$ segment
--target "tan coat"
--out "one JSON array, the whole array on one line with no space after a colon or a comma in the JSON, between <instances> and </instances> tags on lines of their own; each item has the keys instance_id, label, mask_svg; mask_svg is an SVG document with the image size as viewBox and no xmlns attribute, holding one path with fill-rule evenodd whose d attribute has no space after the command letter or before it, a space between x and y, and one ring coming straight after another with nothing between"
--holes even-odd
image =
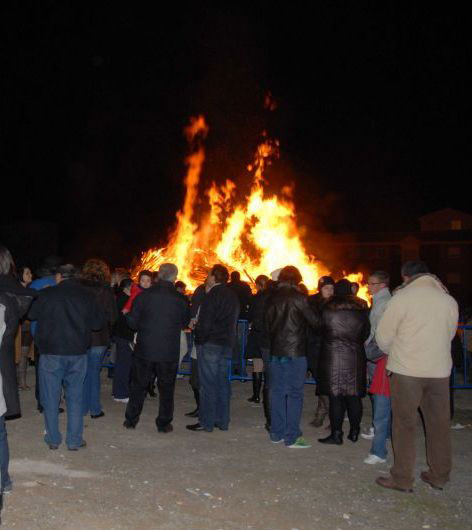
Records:
<instances>
[{"instance_id":1,"label":"tan coat","mask_svg":"<svg viewBox=\"0 0 472 530\"><path fill-rule=\"evenodd\" d=\"M456 332L458 321L458 304L449 294L438 278L430 274L422 274L414 277L397 289L389 303L378 325L375 336L379 348L388 354L387 370L407 376L429 378L443 378L450 376L452 365L451 342Z\"/></svg>"}]
</instances>

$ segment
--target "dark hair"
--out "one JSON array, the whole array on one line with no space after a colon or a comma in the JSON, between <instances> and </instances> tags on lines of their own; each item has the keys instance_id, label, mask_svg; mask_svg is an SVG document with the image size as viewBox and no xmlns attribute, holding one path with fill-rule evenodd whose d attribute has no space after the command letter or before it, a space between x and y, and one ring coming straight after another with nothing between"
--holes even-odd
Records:
<instances>
[{"instance_id":1,"label":"dark hair","mask_svg":"<svg viewBox=\"0 0 472 530\"><path fill-rule=\"evenodd\" d=\"M104 261L100 259L93 258L88 260L83 267L82 272L82 277L83 279L95 281L103 283L109 283L111 278L110 268ZM60 270L59 266L58 273Z\"/></svg>"},{"instance_id":2,"label":"dark hair","mask_svg":"<svg viewBox=\"0 0 472 530\"><path fill-rule=\"evenodd\" d=\"M129 278L126 278L122 279L119 285L119 288L122 290L129 288L132 284L133 283L131 279Z\"/></svg>"},{"instance_id":3,"label":"dark hair","mask_svg":"<svg viewBox=\"0 0 472 530\"><path fill-rule=\"evenodd\" d=\"M147 276L153 279L155 273L149 270L143 270L139 272L138 278L138 282L140 281L143 276Z\"/></svg>"},{"instance_id":4,"label":"dark hair","mask_svg":"<svg viewBox=\"0 0 472 530\"><path fill-rule=\"evenodd\" d=\"M263 289L265 289L267 287L267 283L269 280L268 276L264 275L260 275L256 277L255 282L256 286L258 285Z\"/></svg>"},{"instance_id":5,"label":"dark hair","mask_svg":"<svg viewBox=\"0 0 472 530\"><path fill-rule=\"evenodd\" d=\"M227 268L220 264L217 264L212 267L210 273L215 279L216 283L227 283L227 282L229 278L229 274Z\"/></svg>"},{"instance_id":6,"label":"dark hair","mask_svg":"<svg viewBox=\"0 0 472 530\"><path fill-rule=\"evenodd\" d=\"M72 264L64 264L66 265L62 265L57 268L57 274L60 274L63 280L66 280L74 278L78 276L78 271L74 265Z\"/></svg>"},{"instance_id":7,"label":"dark hair","mask_svg":"<svg viewBox=\"0 0 472 530\"><path fill-rule=\"evenodd\" d=\"M178 289L183 289L185 292L186 288L186 284L182 281L178 281L176 282L175 283L175 288Z\"/></svg>"},{"instance_id":8,"label":"dark hair","mask_svg":"<svg viewBox=\"0 0 472 530\"><path fill-rule=\"evenodd\" d=\"M14 261L10 252L6 247L0 245L0 275L11 275L16 276L16 269Z\"/></svg>"},{"instance_id":9,"label":"dark hair","mask_svg":"<svg viewBox=\"0 0 472 530\"><path fill-rule=\"evenodd\" d=\"M352 295L352 286L350 281L346 279L341 279L336 282L334 288L334 292L335 296L341 296Z\"/></svg>"},{"instance_id":10,"label":"dark hair","mask_svg":"<svg viewBox=\"0 0 472 530\"><path fill-rule=\"evenodd\" d=\"M17 277L18 281L22 282L24 281L23 279L25 271L28 270L32 271L31 267L27 266L22 266L17 269Z\"/></svg>"},{"instance_id":11,"label":"dark hair","mask_svg":"<svg viewBox=\"0 0 472 530\"><path fill-rule=\"evenodd\" d=\"M278 280L281 283L287 283L291 285L296 286L302 282L302 278L301 274L297 268L293 266L285 266L280 272Z\"/></svg>"},{"instance_id":12,"label":"dark hair","mask_svg":"<svg viewBox=\"0 0 472 530\"><path fill-rule=\"evenodd\" d=\"M370 274L371 277L374 277L379 280L380 283L384 283L388 286L390 282L390 276L387 272L380 270L376 271L375 271Z\"/></svg>"},{"instance_id":13,"label":"dark hair","mask_svg":"<svg viewBox=\"0 0 472 530\"><path fill-rule=\"evenodd\" d=\"M406 262L402 265L401 272L402 276L410 277L419 274L424 273L428 273L429 271L428 267L424 262L411 260Z\"/></svg>"},{"instance_id":14,"label":"dark hair","mask_svg":"<svg viewBox=\"0 0 472 530\"><path fill-rule=\"evenodd\" d=\"M240 277L240 273L237 271L233 271L230 276L231 280L231 281L236 282L240 281L241 275Z\"/></svg>"},{"instance_id":15,"label":"dark hair","mask_svg":"<svg viewBox=\"0 0 472 530\"><path fill-rule=\"evenodd\" d=\"M299 283L298 286L298 290L302 293L306 295L310 294L309 293L308 289L304 283Z\"/></svg>"}]
</instances>

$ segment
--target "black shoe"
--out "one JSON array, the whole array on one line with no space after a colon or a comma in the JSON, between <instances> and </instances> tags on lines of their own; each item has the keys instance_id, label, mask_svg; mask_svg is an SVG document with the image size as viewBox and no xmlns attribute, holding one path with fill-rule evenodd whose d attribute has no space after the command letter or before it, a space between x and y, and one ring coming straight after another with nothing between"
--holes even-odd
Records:
<instances>
[{"instance_id":1,"label":"black shoe","mask_svg":"<svg viewBox=\"0 0 472 530\"><path fill-rule=\"evenodd\" d=\"M197 424L188 425L187 424L186 429L193 431L205 431L204 427L199 423L195 423Z\"/></svg>"},{"instance_id":2,"label":"black shoe","mask_svg":"<svg viewBox=\"0 0 472 530\"><path fill-rule=\"evenodd\" d=\"M136 427L136 425L132 423L128 420L126 420L123 422L123 426L127 429L135 429Z\"/></svg>"},{"instance_id":3,"label":"black shoe","mask_svg":"<svg viewBox=\"0 0 472 530\"><path fill-rule=\"evenodd\" d=\"M199 416L199 409L198 407L193 411L185 414L185 416L195 418Z\"/></svg>"},{"instance_id":4,"label":"black shoe","mask_svg":"<svg viewBox=\"0 0 472 530\"><path fill-rule=\"evenodd\" d=\"M49 449L52 450L56 450L60 447L58 445L52 444L48 444Z\"/></svg>"},{"instance_id":5,"label":"black shoe","mask_svg":"<svg viewBox=\"0 0 472 530\"><path fill-rule=\"evenodd\" d=\"M91 415L92 420L93 419L96 419L104 416L105 415L104 411L101 411L99 414L95 415Z\"/></svg>"},{"instance_id":6,"label":"black shoe","mask_svg":"<svg viewBox=\"0 0 472 530\"><path fill-rule=\"evenodd\" d=\"M265 426L266 431L270 433L271 427L270 423L266 422L264 428Z\"/></svg>"},{"instance_id":7,"label":"black shoe","mask_svg":"<svg viewBox=\"0 0 472 530\"><path fill-rule=\"evenodd\" d=\"M43 413L44 409L40 404L39 406L38 404L37 409L40 414Z\"/></svg>"},{"instance_id":8,"label":"black shoe","mask_svg":"<svg viewBox=\"0 0 472 530\"><path fill-rule=\"evenodd\" d=\"M165 433L169 433L173 431L173 427L170 423L162 427L157 427L158 432Z\"/></svg>"},{"instance_id":9,"label":"black shoe","mask_svg":"<svg viewBox=\"0 0 472 530\"><path fill-rule=\"evenodd\" d=\"M347 437L350 440L354 443L358 441L359 434L360 432L360 428L351 428Z\"/></svg>"},{"instance_id":10,"label":"black shoe","mask_svg":"<svg viewBox=\"0 0 472 530\"><path fill-rule=\"evenodd\" d=\"M333 431L328 437L320 439L318 439L319 442L325 444L338 445L342 445L343 443L343 432L341 431Z\"/></svg>"},{"instance_id":11,"label":"black shoe","mask_svg":"<svg viewBox=\"0 0 472 530\"><path fill-rule=\"evenodd\" d=\"M87 446L86 441L84 440L82 440L81 444L77 447L68 447L68 450L71 451L77 451L81 448L83 448Z\"/></svg>"},{"instance_id":12,"label":"black shoe","mask_svg":"<svg viewBox=\"0 0 472 530\"><path fill-rule=\"evenodd\" d=\"M222 431L228 431L228 427L223 427L220 425L219 424L215 424L215 427Z\"/></svg>"},{"instance_id":13,"label":"black shoe","mask_svg":"<svg viewBox=\"0 0 472 530\"><path fill-rule=\"evenodd\" d=\"M252 397L248 398L248 400L246 401L256 403L260 403L260 397L253 395Z\"/></svg>"},{"instance_id":14,"label":"black shoe","mask_svg":"<svg viewBox=\"0 0 472 530\"><path fill-rule=\"evenodd\" d=\"M59 414L64 413L65 409L64 411L64 408L60 407L59 408L58 410Z\"/></svg>"}]
</instances>

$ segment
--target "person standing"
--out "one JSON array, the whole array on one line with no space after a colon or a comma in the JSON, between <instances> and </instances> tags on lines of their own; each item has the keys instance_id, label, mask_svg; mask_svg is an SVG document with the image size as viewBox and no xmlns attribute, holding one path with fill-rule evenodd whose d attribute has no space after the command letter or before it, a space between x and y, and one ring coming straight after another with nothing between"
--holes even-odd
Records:
<instances>
[{"instance_id":1,"label":"person standing","mask_svg":"<svg viewBox=\"0 0 472 530\"><path fill-rule=\"evenodd\" d=\"M27 371L29 360L34 357L32 350L32 337L30 327L30 321L26 319L22 319L15 340L15 361L17 365L17 372L18 386L20 390L31 390L27 383ZM26 288L32 283L32 273L30 267L20 267L17 274L18 279L21 285Z\"/></svg>"},{"instance_id":2,"label":"person standing","mask_svg":"<svg viewBox=\"0 0 472 530\"><path fill-rule=\"evenodd\" d=\"M350 283L346 278L335 283L333 298L322 307L320 327L321 335L321 349L319 367L318 392L322 395L329 395L329 414L331 429L331 434L327 437L318 439L319 443L341 445L343 441L342 427L346 409L349 417L350 430L347 438L353 442L357 442L360 430L360 424L362 417L362 403L361 398L366 394L366 361L364 343L369 336L370 330L370 325L365 305L352 292Z\"/></svg>"},{"instance_id":3,"label":"person standing","mask_svg":"<svg viewBox=\"0 0 472 530\"><path fill-rule=\"evenodd\" d=\"M370 464L385 463L387 454L387 440L391 434L391 410L390 385L385 369L387 357L379 349L375 340L375 331L391 297L389 286L390 277L386 271L376 271L371 274L368 280L368 287L369 293L372 297L372 306L369 316L371 328L370 335L365 344L368 372L371 366L370 383L369 391L372 396L373 414L373 426L374 434L370 453L363 463Z\"/></svg>"},{"instance_id":4,"label":"person standing","mask_svg":"<svg viewBox=\"0 0 472 530\"><path fill-rule=\"evenodd\" d=\"M8 472L9 464L9 450L7 434L5 423L5 414L7 410L6 404L3 393L2 375L0 371L0 513L2 505L1 498L5 490L6 491L12 490L12 482ZM2 342L3 336L6 329L5 318L5 313L6 307L2 304L0 304L0 349Z\"/></svg>"},{"instance_id":5,"label":"person standing","mask_svg":"<svg viewBox=\"0 0 472 530\"><path fill-rule=\"evenodd\" d=\"M176 290L174 285L178 272L177 266L170 263L163 263L158 270L159 279L157 283L144 290L134 300L131 311L126 317L130 327L137 331L137 340L132 363L132 374L129 401L126 408L124 427L133 430L138 423L149 384L157 377L157 385L159 393L159 412L155 421L158 432L167 433L173 431L174 392L179 360L181 330L187 327L190 317L188 304Z\"/></svg>"},{"instance_id":6,"label":"person standing","mask_svg":"<svg viewBox=\"0 0 472 530\"><path fill-rule=\"evenodd\" d=\"M318 321L317 317L308 304L308 297L297 289L302 280L301 274L297 268L292 266L287 266L281 270L278 279L278 285L268 299L265 314L265 323L270 343L270 413L271 419L270 438L273 443L284 442L287 447L300 449L312 447L302 437L300 422L303 405L303 390L307 368L306 352L307 348L307 325L316 326Z\"/></svg>"},{"instance_id":7,"label":"person standing","mask_svg":"<svg viewBox=\"0 0 472 530\"><path fill-rule=\"evenodd\" d=\"M228 377L228 363L231 358L237 331L237 322L240 310L239 300L235 293L227 284L229 276L226 267L219 264L213 266L206 281L207 293L202 301L195 329L195 341L198 347L198 363L200 387L200 399L199 422L192 425L187 425L187 429L194 431L203 431L212 432L215 427L221 430L228 430L230 418L231 383Z\"/></svg>"},{"instance_id":8,"label":"person standing","mask_svg":"<svg viewBox=\"0 0 472 530\"><path fill-rule=\"evenodd\" d=\"M100 259L89 259L83 267L81 275L81 284L94 295L106 318L106 323L100 330L92 332L90 347L87 352L88 359L86 376L84 382L83 405L83 415L89 414L94 419L105 416L100 400L101 386L100 374L105 353L110 343L111 329L118 316L115 297L109 284L111 275L108 265Z\"/></svg>"},{"instance_id":9,"label":"person standing","mask_svg":"<svg viewBox=\"0 0 472 530\"><path fill-rule=\"evenodd\" d=\"M321 313L322 308L326 302L332 298L334 294L334 281L332 277L328 276L321 276L318 282L318 293L309 297L309 304L313 311L317 314ZM307 357L308 367L314 379L318 380L318 369L321 344L321 340L320 331L308 328L308 338ZM317 402L315 408L315 413L314 418L310 424L315 427L321 427L328 415L329 407L329 403L328 396L319 395L318 390L316 393Z\"/></svg>"},{"instance_id":10,"label":"person standing","mask_svg":"<svg viewBox=\"0 0 472 530\"><path fill-rule=\"evenodd\" d=\"M252 294L251 288L247 283L242 281L239 271L232 271L230 277L231 281L226 285L235 293L239 300L240 308L239 320L248 320L248 310ZM247 325L247 322L238 322L237 329L237 339L234 345L232 357L232 368L234 374L245 376L246 374L245 369L243 369L242 354L242 347L244 340L244 329Z\"/></svg>"},{"instance_id":11,"label":"person standing","mask_svg":"<svg viewBox=\"0 0 472 530\"><path fill-rule=\"evenodd\" d=\"M97 330L106 325L105 316L92 292L76 281L77 272L73 265L68 264L59 267L55 278L56 286L43 289L29 311L29 319L37 321L37 326L35 340L40 353L39 360L39 374L41 389L41 396L46 432L44 439L49 448L53 450L58 448L62 441L62 436L59 430L58 417L58 407L63 386L67 407L67 425L66 444L69 450L74 451L86 446L83 436L83 403L84 381L87 369L87 352L91 339L92 330Z\"/></svg>"},{"instance_id":12,"label":"person standing","mask_svg":"<svg viewBox=\"0 0 472 530\"><path fill-rule=\"evenodd\" d=\"M133 341L134 337L134 332L128 325L126 318L122 310L129 298L132 282L131 278L125 278L120 282L117 300L118 317L113 329L113 339L116 345L116 357L112 387L112 394L116 402L128 403L129 399L129 388L133 350L130 345Z\"/></svg>"},{"instance_id":13,"label":"person standing","mask_svg":"<svg viewBox=\"0 0 472 530\"><path fill-rule=\"evenodd\" d=\"M452 367L451 343L456 333L458 321L458 305L438 278L428 272L427 265L420 261L410 261L403 264L401 272L404 282L394 293L378 325L375 336L379 348L388 354L387 369L391 374L390 378L393 422L392 440L394 449L394 463L389 477L378 477L375 483L385 488L408 492L412 491L414 477L417 410L421 410L425 427L428 470L421 473L420 478L433 488L442 489L449 480L452 463L449 422L450 418L450 403L449 380Z\"/></svg>"}]
</instances>

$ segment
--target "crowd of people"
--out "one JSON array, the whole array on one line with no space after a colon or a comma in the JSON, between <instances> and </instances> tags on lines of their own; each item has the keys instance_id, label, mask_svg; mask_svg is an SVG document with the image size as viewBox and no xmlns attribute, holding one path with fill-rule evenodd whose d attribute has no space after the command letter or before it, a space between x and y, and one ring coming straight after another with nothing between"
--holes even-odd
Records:
<instances>
[{"instance_id":1,"label":"crowd of people","mask_svg":"<svg viewBox=\"0 0 472 530\"><path fill-rule=\"evenodd\" d=\"M371 306L357 296L358 285L326 276L320 277L317 294L309 295L298 269L291 265L255 279L255 295L236 270L231 273L222 264L213 265L204 283L189 296L174 264L164 262L157 272L142 270L134 282L124 269L111 272L105 261L90 258L80 270L70 264L45 263L34 281L30 268L17 269L9 250L0 246L0 432L1 492L12 488L8 470L8 446L5 420L21 417L19 391L28 391L27 372L30 358L34 359L37 407L44 416L45 430L44 442L54 451L63 443L58 420L65 399L67 418L66 447L73 452L87 446L83 436L83 417L89 414L95 421L103 417L100 382L104 357L113 344L114 356L112 393L115 401L125 404L123 427L136 429L147 395L155 396L156 384L160 404L155 422L158 433L173 432L174 392L179 367L185 354L191 352L191 386L197 407L186 415L198 420L186 426L192 432L228 431L230 423L231 383L228 370L242 371L239 354L244 335L238 322L249 321L246 355L253 363L251 403L262 403L269 440L295 450L312 447L302 435L301 424L305 382L309 372L316 381L313 426L329 430L317 442L327 445L342 445L344 441L343 422L347 411L349 426L347 437L354 444L361 435L373 440L366 464L386 463L389 438L394 448L394 463L389 477L381 476L375 481L382 487L407 492L413 490L417 409L421 410L426 432L428 468L420 478L434 488L442 489L450 477L451 451L449 436L449 379L452 367L451 342L457 332L458 306L439 279L420 261L409 261L402 266L403 284L391 294L389 273L375 270L368 278ZM367 393L372 398L372 432L361 434L362 399Z\"/></svg>"}]
</instances>

